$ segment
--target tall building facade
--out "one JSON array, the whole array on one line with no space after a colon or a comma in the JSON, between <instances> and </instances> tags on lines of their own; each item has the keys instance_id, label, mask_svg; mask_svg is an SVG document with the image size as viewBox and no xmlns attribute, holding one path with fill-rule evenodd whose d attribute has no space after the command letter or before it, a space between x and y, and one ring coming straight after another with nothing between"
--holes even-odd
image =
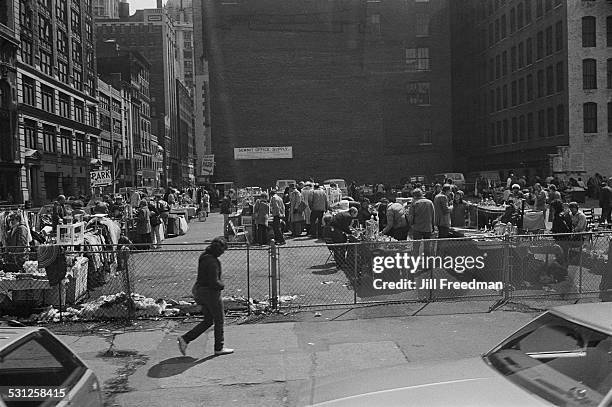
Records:
<instances>
[{"instance_id":1,"label":"tall building facade","mask_svg":"<svg viewBox=\"0 0 612 407\"><path fill-rule=\"evenodd\" d=\"M173 168L172 172L174 178L181 177L181 185L195 185L196 180L195 175L195 144L193 127L194 115L194 106L190 91L182 82L177 79L176 87L177 91L177 100L178 110L177 114L178 120L179 153L182 158L179 164L180 168Z\"/></svg>"},{"instance_id":2,"label":"tall building facade","mask_svg":"<svg viewBox=\"0 0 612 407\"><path fill-rule=\"evenodd\" d=\"M207 58L210 69L212 148L216 160L215 179L222 181L230 180L243 184L265 185L273 183L275 179L312 177L318 179L342 177L367 182L398 182L406 176L452 170L450 10L446 0L414 1L394 0L381 2L352 0L303 2L290 0L282 3L266 0L243 2L204 0L202 4L202 40L205 45L202 55ZM273 151L279 158L271 159L257 147L291 147Z\"/></svg>"},{"instance_id":3,"label":"tall building facade","mask_svg":"<svg viewBox=\"0 0 612 407\"><path fill-rule=\"evenodd\" d=\"M612 3L608 1L523 0L517 1L460 0L453 2L453 38L458 38L453 45L453 67L454 83L453 122L456 140L465 140L456 146L458 167L466 171L499 170L513 171L530 176L543 176L555 173L573 175L600 173L612 174L612 164L608 157L612 147L609 133L612 67L610 48L612 44Z\"/></svg>"},{"instance_id":4,"label":"tall building facade","mask_svg":"<svg viewBox=\"0 0 612 407\"><path fill-rule=\"evenodd\" d=\"M166 9L169 16L173 19L173 23L176 35L177 63L177 78L182 81L190 92L194 85L194 63L193 50L194 46L193 39L193 9L191 0L171 0L166 3Z\"/></svg>"},{"instance_id":5,"label":"tall building facade","mask_svg":"<svg viewBox=\"0 0 612 407\"><path fill-rule=\"evenodd\" d=\"M137 51L123 50L114 40L98 43L98 70L102 78L113 87L118 90L110 101L106 100L101 96L100 103L101 117L106 123L101 123L102 131L107 130L110 136L110 143L114 157L119 158L120 162L115 168L121 186L158 187L161 180L155 163L158 153L157 139L152 128L151 109L150 76L151 66L147 59ZM122 106L118 105L120 95L122 100Z\"/></svg>"},{"instance_id":6,"label":"tall building facade","mask_svg":"<svg viewBox=\"0 0 612 407\"><path fill-rule=\"evenodd\" d=\"M176 35L173 20L163 8L139 10L133 15L129 17L129 10L123 9L123 13L119 19L103 19L96 20L97 39L99 44L105 41L113 40L124 50L130 50L137 51L149 61L151 68L149 81L150 85L151 115L151 132L157 136L159 145L163 148L164 176L161 181L162 185L173 185L180 186L182 178L173 176L170 169L180 167L181 162L178 133L178 108L176 96L177 59Z\"/></svg>"},{"instance_id":7,"label":"tall building facade","mask_svg":"<svg viewBox=\"0 0 612 407\"><path fill-rule=\"evenodd\" d=\"M120 0L91 0L93 4L92 5L92 11L95 18L109 18L107 19L119 18L119 14Z\"/></svg>"},{"instance_id":8,"label":"tall building facade","mask_svg":"<svg viewBox=\"0 0 612 407\"><path fill-rule=\"evenodd\" d=\"M71 195L90 194L89 172L96 157L100 131L97 122L97 76L91 0L65 0L47 1L19 0L17 6L17 20L20 49L17 60L18 123L20 160L24 165L21 184L28 186L22 189L23 200L31 200L35 206L56 198L58 194Z\"/></svg>"},{"instance_id":9,"label":"tall building facade","mask_svg":"<svg viewBox=\"0 0 612 407\"><path fill-rule=\"evenodd\" d=\"M16 98L17 82L17 76L16 67L19 41L16 29L16 17L19 13L13 0L0 2L0 124L0 140L3 140L0 144L0 203L8 203L23 202L23 193L28 186L23 182L25 175L18 136L17 119L17 102Z\"/></svg>"}]
</instances>

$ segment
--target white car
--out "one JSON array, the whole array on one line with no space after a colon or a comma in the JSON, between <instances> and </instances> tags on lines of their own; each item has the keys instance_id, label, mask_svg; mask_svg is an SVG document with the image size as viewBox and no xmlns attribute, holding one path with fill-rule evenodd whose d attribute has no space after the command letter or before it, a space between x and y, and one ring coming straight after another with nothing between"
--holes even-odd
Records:
<instances>
[{"instance_id":1,"label":"white car","mask_svg":"<svg viewBox=\"0 0 612 407\"><path fill-rule=\"evenodd\" d=\"M97 378L92 370L86 366L84 362L52 333L44 327L16 327L4 325L0 321L0 407L25 406L52 406L99 407L103 406L101 389Z\"/></svg>"},{"instance_id":2,"label":"white car","mask_svg":"<svg viewBox=\"0 0 612 407\"><path fill-rule=\"evenodd\" d=\"M303 404L319 406L441 406L491 407L500 406L581 406L612 407L612 303L591 303L557 307L535 319L481 357L451 362L438 362L424 365L408 364L390 368L370 370L344 378L332 378L326 381L317 380L317 384L305 389Z\"/></svg>"}]
</instances>

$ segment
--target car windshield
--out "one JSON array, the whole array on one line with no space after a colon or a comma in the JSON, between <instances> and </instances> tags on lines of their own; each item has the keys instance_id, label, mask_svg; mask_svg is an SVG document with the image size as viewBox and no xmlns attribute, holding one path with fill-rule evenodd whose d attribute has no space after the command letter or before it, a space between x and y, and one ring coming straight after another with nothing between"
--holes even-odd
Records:
<instances>
[{"instance_id":1,"label":"car windshield","mask_svg":"<svg viewBox=\"0 0 612 407\"><path fill-rule=\"evenodd\" d=\"M612 386L612 338L606 334L566 320L552 314L545 314L519 331L484 357L492 366L509 380L528 391L556 405L563 406L598 406Z\"/></svg>"}]
</instances>

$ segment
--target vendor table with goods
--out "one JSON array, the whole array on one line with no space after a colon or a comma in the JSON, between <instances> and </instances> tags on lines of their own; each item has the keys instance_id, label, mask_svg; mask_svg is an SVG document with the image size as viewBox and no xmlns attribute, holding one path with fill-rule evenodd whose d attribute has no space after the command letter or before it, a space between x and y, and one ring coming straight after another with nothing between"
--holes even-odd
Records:
<instances>
[{"instance_id":1,"label":"vendor table with goods","mask_svg":"<svg viewBox=\"0 0 612 407\"><path fill-rule=\"evenodd\" d=\"M170 213L171 214L179 215L183 215L185 218L187 222L196 216L197 208L194 206L183 206L179 207L175 207L171 208Z\"/></svg>"},{"instance_id":2,"label":"vendor table with goods","mask_svg":"<svg viewBox=\"0 0 612 407\"><path fill-rule=\"evenodd\" d=\"M469 210L470 226L481 229L489 225L498 218L503 215L508 205L480 204L469 203ZM523 230L527 231L546 230L544 213L545 212L526 209L523 214Z\"/></svg>"}]
</instances>

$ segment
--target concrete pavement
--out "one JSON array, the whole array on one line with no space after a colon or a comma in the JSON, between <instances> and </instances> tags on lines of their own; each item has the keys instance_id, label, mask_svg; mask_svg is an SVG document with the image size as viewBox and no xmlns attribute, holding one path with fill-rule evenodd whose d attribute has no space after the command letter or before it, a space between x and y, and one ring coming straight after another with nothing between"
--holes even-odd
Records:
<instances>
[{"instance_id":1,"label":"concrete pavement","mask_svg":"<svg viewBox=\"0 0 612 407\"><path fill-rule=\"evenodd\" d=\"M363 310L351 315L345 310L320 310L321 316L314 317L314 312L308 312L302 322L264 323L225 326L226 345L237 349L233 355L213 357L213 333L209 331L189 346L186 357L180 356L175 338L192 327L196 321L144 321L143 326L104 330L98 329L87 335L61 335L62 340L84 358L97 374L106 392L107 406L294 406L300 390L319 377L330 376L346 376L358 370L424 361L456 359L478 355L486 351L536 315L532 313L504 312L450 315L409 316L415 309L415 304L390 306L391 314L404 316L365 319L351 319L374 311Z\"/></svg>"}]
</instances>

